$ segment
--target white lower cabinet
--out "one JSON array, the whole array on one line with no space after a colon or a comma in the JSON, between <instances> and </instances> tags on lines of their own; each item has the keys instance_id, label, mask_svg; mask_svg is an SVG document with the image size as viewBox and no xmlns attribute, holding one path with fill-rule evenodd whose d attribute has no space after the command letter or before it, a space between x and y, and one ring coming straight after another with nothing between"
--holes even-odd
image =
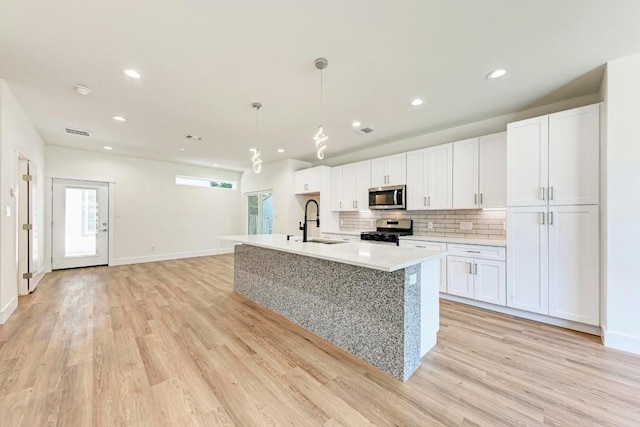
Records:
<instances>
[{"instance_id":1,"label":"white lower cabinet","mask_svg":"<svg viewBox=\"0 0 640 427\"><path fill-rule=\"evenodd\" d=\"M506 283L505 262L503 261L488 260L461 256L455 256L451 255L447 257L447 263L448 293L454 295L503 306L506 305L505 292Z\"/></svg>"},{"instance_id":2,"label":"white lower cabinet","mask_svg":"<svg viewBox=\"0 0 640 427\"><path fill-rule=\"evenodd\" d=\"M592 205L575 206L533 207L509 208L507 214L507 246L508 250L507 305L510 307L591 325L599 326L600 289L599 266L599 219L598 206Z\"/></svg>"},{"instance_id":3,"label":"white lower cabinet","mask_svg":"<svg viewBox=\"0 0 640 427\"><path fill-rule=\"evenodd\" d=\"M400 243L399 246L404 247L422 248L424 249L440 251L447 251L447 244L440 242L418 241L412 241L400 239ZM447 272L446 257L444 256L440 258L440 269L439 292L447 292Z\"/></svg>"}]
</instances>

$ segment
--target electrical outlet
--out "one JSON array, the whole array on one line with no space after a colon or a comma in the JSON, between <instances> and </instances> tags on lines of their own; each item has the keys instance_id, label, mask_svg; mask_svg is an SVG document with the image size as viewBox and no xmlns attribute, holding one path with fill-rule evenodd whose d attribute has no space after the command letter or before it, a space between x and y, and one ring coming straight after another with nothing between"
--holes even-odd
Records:
<instances>
[{"instance_id":1,"label":"electrical outlet","mask_svg":"<svg viewBox=\"0 0 640 427\"><path fill-rule=\"evenodd\" d=\"M374 220L370 220L369 222L369 226L374 226Z\"/></svg>"},{"instance_id":2,"label":"electrical outlet","mask_svg":"<svg viewBox=\"0 0 640 427\"><path fill-rule=\"evenodd\" d=\"M339 222L341 227L342 226L344 225L344 220L342 219L341 218Z\"/></svg>"},{"instance_id":3,"label":"electrical outlet","mask_svg":"<svg viewBox=\"0 0 640 427\"><path fill-rule=\"evenodd\" d=\"M410 285L416 284L417 282L417 273L416 275L415 273L410 275Z\"/></svg>"},{"instance_id":4,"label":"electrical outlet","mask_svg":"<svg viewBox=\"0 0 640 427\"><path fill-rule=\"evenodd\" d=\"M427 228L429 229L433 229L433 222L431 221L430 220L427 224Z\"/></svg>"},{"instance_id":5,"label":"electrical outlet","mask_svg":"<svg viewBox=\"0 0 640 427\"><path fill-rule=\"evenodd\" d=\"M460 222L460 229L463 230L472 230L473 228L473 223L471 222Z\"/></svg>"}]
</instances>

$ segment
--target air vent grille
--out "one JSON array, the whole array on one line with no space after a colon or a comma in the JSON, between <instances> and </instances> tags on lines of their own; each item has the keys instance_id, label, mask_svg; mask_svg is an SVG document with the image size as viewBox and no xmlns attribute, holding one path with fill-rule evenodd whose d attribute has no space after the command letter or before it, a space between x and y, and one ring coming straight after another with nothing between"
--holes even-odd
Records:
<instances>
[{"instance_id":1,"label":"air vent grille","mask_svg":"<svg viewBox=\"0 0 640 427\"><path fill-rule=\"evenodd\" d=\"M187 134L186 136L185 134L185 139L190 140L200 141L204 139L203 137L193 135L189 134Z\"/></svg>"},{"instance_id":2,"label":"air vent grille","mask_svg":"<svg viewBox=\"0 0 640 427\"><path fill-rule=\"evenodd\" d=\"M375 130L373 128L369 127L363 127L365 128L361 128L357 131L361 134L366 135L371 133Z\"/></svg>"},{"instance_id":3,"label":"air vent grille","mask_svg":"<svg viewBox=\"0 0 640 427\"><path fill-rule=\"evenodd\" d=\"M91 131L78 129L77 128L65 127L65 132L70 134L88 137L90 137L92 133Z\"/></svg>"}]
</instances>

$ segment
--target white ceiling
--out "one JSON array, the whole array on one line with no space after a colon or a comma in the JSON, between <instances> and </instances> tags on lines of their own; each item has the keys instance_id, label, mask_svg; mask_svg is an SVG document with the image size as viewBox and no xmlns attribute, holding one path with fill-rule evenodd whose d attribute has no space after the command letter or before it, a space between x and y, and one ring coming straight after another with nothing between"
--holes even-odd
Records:
<instances>
[{"instance_id":1,"label":"white ceiling","mask_svg":"<svg viewBox=\"0 0 640 427\"><path fill-rule=\"evenodd\" d=\"M259 146L265 164L287 157L313 161L315 154L312 136L321 119L329 136L326 158L409 136L430 132L598 91L605 61L640 52L640 0L321 0L108 0L2 0L0 11L0 78L6 79L47 144L102 151L104 145L114 146L113 153L208 166L243 168L250 166L250 147ZM319 55L328 58L329 66L324 73L324 103L320 109L320 73L313 65ZM377 130L369 136L354 134L350 123L356 119ZM91 139L64 134L63 125L94 131ZM487 81L484 76L496 67L510 70L501 80ZM120 72L127 67L138 69L144 77L136 82ZM253 101L263 102L257 139ZM91 94L83 97L72 90L77 82L91 87ZM426 101L420 108L410 108L407 103L417 95ZM185 142L187 132L205 137L203 142ZM126 124L113 121L114 113L128 117Z\"/></svg>"}]
</instances>

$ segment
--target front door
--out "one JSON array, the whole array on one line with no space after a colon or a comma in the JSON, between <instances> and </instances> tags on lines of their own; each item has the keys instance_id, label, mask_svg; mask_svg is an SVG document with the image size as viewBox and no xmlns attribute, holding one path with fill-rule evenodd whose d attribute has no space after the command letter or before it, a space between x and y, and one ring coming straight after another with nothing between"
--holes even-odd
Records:
<instances>
[{"instance_id":1,"label":"front door","mask_svg":"<svg viewBox=\"0 0 640 427\"><path fill-rule=\"evenodd\" d=\"M109 219L108 198L109 188L108 183L54 179L53 186L52 209L53 213L52 232L52 270L60 269L95 266L108 264L108 237Z\"/></svg>"}]
</instances>

